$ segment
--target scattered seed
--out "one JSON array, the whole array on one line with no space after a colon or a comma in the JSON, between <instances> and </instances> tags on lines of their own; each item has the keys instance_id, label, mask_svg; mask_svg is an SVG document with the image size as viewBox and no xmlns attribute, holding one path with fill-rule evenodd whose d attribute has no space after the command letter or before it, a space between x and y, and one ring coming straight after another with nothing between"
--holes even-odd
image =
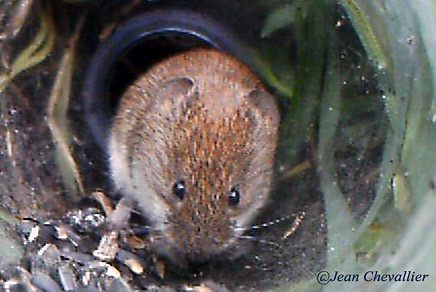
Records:
<instances>
[{"instance_id":1,"label":"scattered seed","mask_svg":"<svg viewBox=\"0 0 436 292\"><path fill-rule=\"evenodd\" d=\"M113 283L110 288L109 292L116 292L120 291L127 292L132 292L134 291L130 286L124 279L120 277L114 280Z\"/></svg>"},{"instance_id":2,"label":"scattered seed","mask_svg":"<svg viewBox=\"0 0 436 292\"><path fill-rule=\"evenodd\" d=\"M32 281L36 286L44 291L49 292L59 292L63 290L61 288L49 275L41 273L36 273L32 275Z\"/></svg>"},{"instance_id":3,"label":"scattered seed","mask_svg":"<svg viewBox=\"0 0 436 292\"><path fill-rule=\"evenodd\" d=\"M79 288L78 287L75 276L72 269L70 267L66 266L62 266L58 268L58 273L61 285L62 285L63 290L68 291L75 291Z\"/></svg>"},{"instance_id":4,"label":"scattered seed","mask_svg":"<svg viewBox=\"0 0 436 292\"><path fill-rule=\"evenodd\" d=\"M68 238L68 234L66 229L62 226L54 226L54 227L56 231L56 237L61 240L67 240Z\"/></svg>"},{"instance_id":5,"label":"scattered seed","mask_svg":"<svg viewBox=\"0 0 436 292\"><path fill-rule=\"evenodd\" d=\"M155 262L154 269L156 275L161 279L165 279L166 273L166 266L165 262L161 259L157 259Z\"/></svg>"},{"instance_id":6,"label":"scattered seed","mask_svg":"<svg viewBox=\"0 0 436 292\"><path fill-rule=\"evenodd\" d=\"M32 228L29 235L28 240L29 243L33 242L39 235L40 229L40 227L38 226L36 226Z\"/></svg>"},{"instance_id":7,"label":"scattered seed","mask_svg":"<svg viewBox=\"0 0 436 292\"><path fill-rule=\"evenodd\" d=\"M132 272L138 275L142 274L144 272L144 268L141 264L140 262L135 259L129 259L124 262L124 263Z\"/></svg>"},{"instance_id":8,"label":"scattered seed","mask_svg":"<svg viewBox=\"0 0 436 292\"><path fill-rule=\"evenodd\" d=\"M208 280L204 282L199 285L185 285L182 287L182 291L187 292L229 292L231 291L224 286L213 281Z\"/></svg>"},{"instance_id":9,"label":"scattered seed","mask_svg":"<svg viewBox=\"0 0 436 292\"><path fill-rule=\"evenodd\" d=\"M107 268L107 270L106 275L110 277L117 278L115 279L121 278L121 274L119 270L112 266L108 265Z\"/></svg>"},{"instance_id":10,"label":"scattered seed","mask_svg":"<svg viewBox=\"0 0 436 292\"><path fill-rule=\"evenodd\" d=\"M94 258L90 255L76 252L67 251L65 251L61 254L64 258L72 260L81 264L87 264L87 263L92 261L93 259Z\"/></svg>"},{"instance_id":11,"label":"scattered seed","mask_svg":"<svg viewBox=\"0 0 436 292\"><path fill-rule=\"evenodd\" d=\"M99 202L103 209L106 215L106 216L110 216L113 213L114 209L114 208L110 199L102 192L97 191L92 193L92 196Z\"/></svg>"},{"instance_id":12,"label":"scattered seed","mask_svg":"<svg viewBox=\"0 0 436 292\"><path fill-rule=\"evenodd\" d=\"M89 271L86 271L83 275L81 281L82 279L82 282L85 287L89 285L92 275L93 274Z\"/></svg>"},{"instance_id":13,"label":"scattered seed","mask_svg":"<svg viewBox=\"0 0 436 292\"><path fill-rule=\"evenodd\" d=\"M144 241L140 238L134 235L129 235L127 236L126 237L126 243L130 246L136 249L141 249L145 248L146 245Z\"/></svg>"},{"instance_id":14,"label":"scattered seed","mask_svg":"<svg viewBox=\"0 0 436 292\"><path fill-rule=\"evenodd\" d=\"M21 281L19 279L13 278L4 282L4 287L6 290L7 291L14 291L16 286L21 286Z\"/></svg>"},{"instance_id":15,"label":"scattered seed","mask_svg":"<svg viewBox=\"0 0 436 292\"><path fill-rule=\"evenodd\" d=\"M111 231L103 236L101 240L97 249L93 251L93 255L97 258L104 261L113 260L115 257L117 253L119 248L118 241L118 232L116 231Z\"/></svg>"},{"instance_id":16,"label":"scattered seed","mask_svg":"<svg viewBox=\"0 0 436 292\"><path fill-rule=\"evenodd\" d=\"M142 274L144 271L144 266L141 260L141 259L132 253L124 250L120 249L117 254L116 259L120 262L127 266L132 272L138 275Z\"/></svg>"}]
</instances>

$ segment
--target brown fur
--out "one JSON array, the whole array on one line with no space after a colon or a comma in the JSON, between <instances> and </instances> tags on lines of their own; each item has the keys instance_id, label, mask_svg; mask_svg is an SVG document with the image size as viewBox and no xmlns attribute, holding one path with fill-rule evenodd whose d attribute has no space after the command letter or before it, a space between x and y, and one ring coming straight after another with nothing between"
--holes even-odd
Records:
<instances>
[{"instance_id":1,"label":"brown fur","mask_svg":"<svg viewBox=\"0 0 436 292\"><path fill-rule=\"evenodd\" d=\"M184 53L168 59L156 65L134 83L123 96L113 125L110 150L113 179L122 192L136 201L153 226L157 252L167 255L174 262L182 263L186 261L205 261L235 246L240 235L238 228L247 227L265 203L269 195L274 155L277 141L279 114L274 98L268 94L258 79L245 65L226 54L212 50L203 49ZM182 201L172 193L172 187L179 180L185 180L187 193ZM229 202L229 193L234 186L241 194L241 203L233 207Z\"/></svg>"}]
</instances>

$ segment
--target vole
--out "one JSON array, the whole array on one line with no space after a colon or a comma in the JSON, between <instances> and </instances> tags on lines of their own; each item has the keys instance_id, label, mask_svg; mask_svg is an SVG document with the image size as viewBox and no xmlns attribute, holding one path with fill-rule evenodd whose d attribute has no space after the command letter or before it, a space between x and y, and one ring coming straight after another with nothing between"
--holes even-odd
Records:
<instances>
[{"instance_id":1,"label":"vole","mask_svg":"<svg viewBox=\"0 0 436 292\"><path fill-rule=\"evenodd\" d=\"M273 165L277 142L280 117L278 107L273 96L269 94L257 76L244 64L228 54L212 49L198 49L175 55L153 66L130 86L122 96L111 127L109 143L110 169L114 184L119 191L134 202L151 225L151 240L153 249L173 262L181 265L191 262L204 262L219 257L229 257L240 252L241 236L268 200L272 181Z\"/></svg>"}]
</instances>

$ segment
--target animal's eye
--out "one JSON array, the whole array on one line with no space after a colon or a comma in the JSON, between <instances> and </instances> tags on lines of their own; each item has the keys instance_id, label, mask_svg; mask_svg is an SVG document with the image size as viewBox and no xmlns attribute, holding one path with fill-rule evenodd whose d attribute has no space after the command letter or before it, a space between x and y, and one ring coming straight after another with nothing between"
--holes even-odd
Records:
<instances>
[{"instance_id":1,"label":"animal's eye","mask_svg":"<svg viewBox=\"0 0 436 292\"><path fill-rule=\"evenodd\" d=\"M173 185L173 193L181 200L183 200L185 196L186 192L185 182L182 180L181 180L177 182Z\"/></svg>"},{"instance_id":2,"label":"animal's eye","mask_svg":"<svg viewBox=\"0 0 436 292\"><path fill-rule=\"evenodd\" d=\"M239 204L241 195L240 196L240 192L235 188L233 188L230 190L229 199L229 204L235 206Z\"/></svg>"}]
</instances>

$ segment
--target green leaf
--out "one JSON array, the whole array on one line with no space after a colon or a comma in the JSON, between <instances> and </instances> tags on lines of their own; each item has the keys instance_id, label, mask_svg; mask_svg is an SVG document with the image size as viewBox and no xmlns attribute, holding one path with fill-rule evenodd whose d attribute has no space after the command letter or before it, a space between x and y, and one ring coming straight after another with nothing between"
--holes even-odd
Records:
<instances>
[{"instance_id":1,"label":"green leaf","mask_svg":"<svg viewBox=\"0 0 436 292\"><path fill-rule=\"evenodd\" d=\"M267 18L264 26L261 31L261 37L264 38L268 36L272 33L291 24L294 20L295 6L287 4L270 13Z\"/></svg>"}]
</instances>

